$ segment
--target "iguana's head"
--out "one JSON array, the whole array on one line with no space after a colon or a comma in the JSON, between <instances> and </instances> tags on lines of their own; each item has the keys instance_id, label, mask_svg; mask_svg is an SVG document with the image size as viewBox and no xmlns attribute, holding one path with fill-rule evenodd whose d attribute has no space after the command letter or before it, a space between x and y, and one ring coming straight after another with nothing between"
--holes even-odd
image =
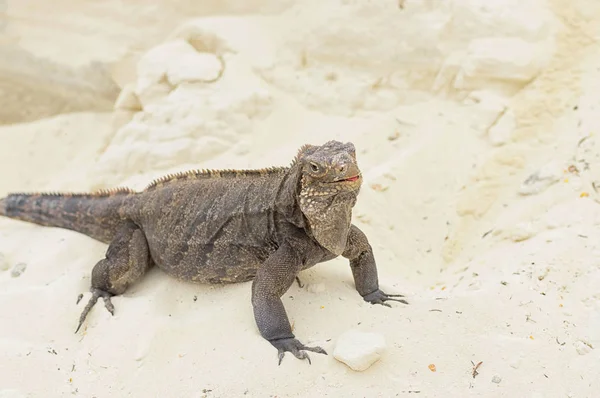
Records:
<instances>
[{"instance_id":1,"label":"iguana's head","mask_svg":"<svg viewBox=\"0 0 600 398\"><path fill-rule=\"evenodd\" d=\"M308 220L312 234L321 245L336 255L341 255L345 248L351 222L352 209L355 204L362 182L362 176L357 164L354 144L350 143L344 143L336 141L330 141L320 146L307 145L302 147L297 157L296 164L301 174L299 201L301 210Z\"/></svg>"}]
</instances>

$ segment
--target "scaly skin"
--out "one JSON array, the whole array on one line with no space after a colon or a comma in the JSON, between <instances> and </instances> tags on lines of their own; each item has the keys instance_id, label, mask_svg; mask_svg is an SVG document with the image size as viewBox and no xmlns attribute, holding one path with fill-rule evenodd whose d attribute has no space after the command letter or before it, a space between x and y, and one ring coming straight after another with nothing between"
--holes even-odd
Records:
<instances>
[{"instance_id":1,"label":"scaly skin","mask_svg":"<svg viewBox=\"0 0 600 398\"><path fill-rule=\"evenodd\" d=\"M256 170L220 170L194 171L167 176L155 181L140 193L124 188L93 193L73 194L12 194L0 201L0 215L41 225L70 229L109 244L105 257L96 264L92 272L91 288L92 296L81 315L77 332L97 300L102 298L108 311L115 313L110 297L122 294L154 265L178 279L201 283L234 283L252 280L252 302L256 324L261 335L277 349L280 363L286 351L298 358L310 360L307 351L327 354L321 347L306 347L293 334L281 297L295 281L300 271L341 255L349 260L357 291L367 302L389 306L388 301L396 301L408 304L400 295L389 295L379 290L377 270L372 248L363 232L351 222L351 213L362 183L362 177L356 161L355 150L353 144L330 141L321 146L304 145L290 166Z\"/></svg>"}]
</instances>

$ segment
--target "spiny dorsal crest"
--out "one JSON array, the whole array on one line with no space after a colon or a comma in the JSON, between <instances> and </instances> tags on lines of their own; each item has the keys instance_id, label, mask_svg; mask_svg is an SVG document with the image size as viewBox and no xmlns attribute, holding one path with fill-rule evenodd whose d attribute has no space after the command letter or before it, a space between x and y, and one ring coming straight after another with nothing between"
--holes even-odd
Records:
<instances>
[{"instance_id":1,"label":"spiny dorsal crest","mask_svg":"<svg viewBox=\"0 0 600 398\"><path fill-rule=\"evenodd\" d=\"M263 177L284 172L289 168L283 167L268 167L270 168L256 169L223 169L219 170L203 169L193 170L180 172L166 175L151 182L144 190L145 191L153 190L168 184L174 183L178 181L194 180L214 178L242 178Z\"/></svg>"},{"instance_id":2,"label":"spiny dorsal crest","mask_svg":"<svg viewBox=\"0 0 600 398\"><path fill-rule=\"evenodd\" d=\"M9 195L20 196L29 196L52 197L107 197L120 195L124 195L135 194L136 192L130 188L124 187L116 187L118 188L107 189L103 189L91 192L22 192L12 193Z\"/></svg>"}]
</instances>

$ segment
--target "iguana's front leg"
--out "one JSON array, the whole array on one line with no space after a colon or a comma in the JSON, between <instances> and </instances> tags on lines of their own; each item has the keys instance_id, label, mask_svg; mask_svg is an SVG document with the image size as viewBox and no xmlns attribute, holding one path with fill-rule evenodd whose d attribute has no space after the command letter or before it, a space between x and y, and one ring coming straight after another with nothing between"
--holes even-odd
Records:
<instances>
[{"instance_id":1,"label":"iguana's front leg","mask_svg":"<svg viewBox=\"0 0 600 398\"><path fill-rule=\"evenodd\" d=\"M305 351L310 351L323 354L328 354L320 347L307 347L294 337L281 297L293 283L301 266L301 259L296 249L285 243L262 264L258 271L252 285L252 303L256 322L261 335L273 345L278 351L280 365L286 351L291 352L297 359L306 359L310 362L310 358Z\"/></svg>"},{"instance_id":2,"label":"iguana's front leg","mask_svg":"<svg viewBox=\"0 0 600 398\"><path fill-rule=\"evenodd\" d=\"M407 300L394 298L405 296L398 294L387 294L379 289L377 269L372 249L365 234L356 226L351 225L346 248L342 255L350 260L351 269L355 283L356 289L365 301L375 304L379 304L391 307L386 301L397 301L408 305Z\"/></svg>"}]
</instances>

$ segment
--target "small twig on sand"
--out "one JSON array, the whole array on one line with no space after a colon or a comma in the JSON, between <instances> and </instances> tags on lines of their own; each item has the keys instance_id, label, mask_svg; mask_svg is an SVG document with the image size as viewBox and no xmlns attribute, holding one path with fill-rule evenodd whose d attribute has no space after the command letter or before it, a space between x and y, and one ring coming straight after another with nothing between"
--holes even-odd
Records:
<instances>
[{"instance_id":1,"label":"small twig on sand","mask_svg":"<svg viewBox=\"0 0 600 398\"><path fill-rule=\"evenodd\" d=\"M478 368L481 366L483 362L481 360L480 362L476 364L472 361L471 360L473 367L472 375L474 379L479 373L478 372Z\"/></svg>"}]
</instances>

